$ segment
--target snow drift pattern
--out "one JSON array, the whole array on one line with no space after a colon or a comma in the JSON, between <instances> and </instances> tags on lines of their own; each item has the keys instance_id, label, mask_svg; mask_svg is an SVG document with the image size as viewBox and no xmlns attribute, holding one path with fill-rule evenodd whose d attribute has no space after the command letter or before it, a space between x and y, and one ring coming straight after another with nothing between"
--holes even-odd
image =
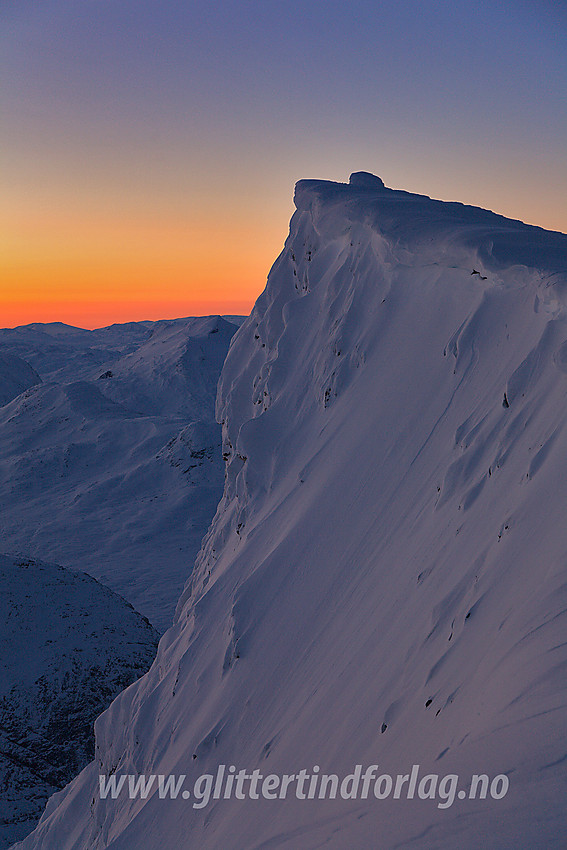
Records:
<instances>
[{"instance_id":1,"label":"snow drift pattern","mask_svg":"<svg viewBox=\"0 0 567 850\"><path fill-rule=\"evenodd\" d=\"M565 724L567 652L565 640L567 535L564 519L567 472L567 314L565 308L567 238L483 211L388 189L371 175L358 174L348 184L300 181L289 238L251 315L234 338L221 376L217 404L226 463L225 493L151 672L121 696L97 722L97 759L65 791L51 799L40 826L21 848L221 848L447 848L560 848L564 843ZM388 774L404 773L417 763L425 773L508 775L511 790L503 801L461 801L441 812L427 801L218 801L200 812L178 800L93 800L100 773L188 774L189 781L223 763L280 774L320 765L322 771L346 775L356 763L377 764Z\"/></svg>"}]
</instances>

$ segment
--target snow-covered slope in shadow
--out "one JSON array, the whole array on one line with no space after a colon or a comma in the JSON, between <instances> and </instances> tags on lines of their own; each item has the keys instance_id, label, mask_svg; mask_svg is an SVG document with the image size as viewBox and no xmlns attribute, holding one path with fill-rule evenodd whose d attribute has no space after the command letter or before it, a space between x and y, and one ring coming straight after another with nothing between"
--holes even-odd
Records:
<instances>
[{"instance_id":1,"label":"snow-covered slope in shadow","mask_svg":"<svg viewBox=\"0 0 567 850\"><path fill-rule=\"evenodd\" d=\"M57 326L33 326L0 332L0 365L18 356L2 353L3 346L28 350L34 362L43 366L48 377L0 408L0 526L5 550L49 559L72 569L81 568L125 597L162 632L171 624L175 606L222 493L223 475L220 428L213 420L217 381L236 325L216 316L110 327L96 332ZM100 361L93 370L93 350Z\"/></svg>"},{"instance_id":2,"label":"snow-covered slope in shadow","mask_svg":"<svg viewBox=\"0 0 567 850\"><path fill-rule=\"evenodd\" d=\"M0 555L0 762L0 846L3 850L34 827L50 794L62 787L94 756L93 721L118 693L148 669L154 657L158 635L148 622L121 598L85 574L72 572L55 565L29 559L19 560Z\"/></svg>"},{"instance_id":3,"label":"snow-covered slope in shadow","mask_svg":"<svg viewBox=\"0 0 567 850\"><path fill-rule=\"evenodd\" d=\"M0 351L0 406L5 405L27 389L42 382L41 378L29 363L21 358L8 352Z\"/></svg>"},{"instance_id":4,"label":"snow-covered slope in shadow","mask_svg":"<svg viewBox=\"0 0 567 850\"><path fill-rule=\"evenodd\" d=\"M368 848L547 848L565 846L566 613L567 363L567 238L473 208L386 189L378 179L359 173L348 184L300 181L289 238L252 313L233 340L220 381L217 411L222 422L227 469L224 496L177 610L177 622L163 638L152 670L97 720L97 759L63 792L51 800L39 827L21 847L36 850L164 848ZM314 769L345 776L357 765L378 765L382 774L457 774L464 790L472 774L507 775L510 789L502 800L457 799L445 809L432 799L298 800L292 791L285 800L218 799L197 811L187 799L97 799L98 774L187 774L186 789L200 774L215 774L219 764L279 775Z\"/></svg>"}]
</instances>

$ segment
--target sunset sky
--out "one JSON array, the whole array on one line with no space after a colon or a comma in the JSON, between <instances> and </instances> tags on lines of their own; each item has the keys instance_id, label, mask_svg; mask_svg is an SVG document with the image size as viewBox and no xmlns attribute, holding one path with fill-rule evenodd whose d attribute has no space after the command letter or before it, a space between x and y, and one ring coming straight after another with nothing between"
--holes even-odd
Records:
<instances>
[{"instance_id":1,"label":"sunset sky","mask_svg":"<svg viewBox=\"0 0 567 850\"><path fill-rule=\"evenodd\" d=\"M396 3L373 0L220 0L2 0L0 7L0 92L1 124L0 264L1 326L59 320L89 328L121 321L215 313L248 313L287 234L295 181L308 176L347 181L350 171L367 170L379 174L388 186L477 205L551 229L567 231L567 4L548 1L400 0Z\"/></svg>"}]
</instances>

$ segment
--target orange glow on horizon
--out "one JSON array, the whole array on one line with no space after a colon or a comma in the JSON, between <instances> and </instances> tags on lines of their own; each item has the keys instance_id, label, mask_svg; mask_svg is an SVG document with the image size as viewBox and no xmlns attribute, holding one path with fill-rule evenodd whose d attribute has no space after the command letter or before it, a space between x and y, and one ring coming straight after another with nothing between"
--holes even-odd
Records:
<instances>
[{"instance_id":1,"label":"orange glow on horizon","mask_svg":"<svg viewBox=\"0 0 567 850\"><path fill-rule=\"evenodd\" d=\"M2 306L1 327L11 328L34 323L60 322L79 328L92 329L130 322L168 320L184 317L214 315L248 315L251 311L254 301L228 300L224 302L216 301L192 301L188 299L180 302L114 302L109 305L66 302L54 302L36 303L31 307L15 303Z\"/></svg>"},{"instance_id":2,"label":"orange glow on horizon","mask_svg":"<svg viewBox=\"0 0 567 850\"><path fill-rule=\"evenodd\" d=\"M228 220L174 221L155 221L127 216L122 220L85 219L59 216L43 221L29 214L0 224L8 235L3 241L0 263L0 326L9 327L36 322L60 322L91 329L116 323L196 315L224 314L247 315L264 287L269 270L284 242L278 228L269 228L265 222L249 221L239 226Z\"/></svg>"},{"instance_id":3,"label":"orange glow on horizon","mask_svg":"<svg viewBox=\"0 0 567 850\"><path fill-rule=\"evenodd\" d=\"M223 196L208 196L204 190L185 199L180 193L154 203L102 189L100 195L73 196L72 185L64 183L50 194L47 189L20 196L8 191L0 201L0 328L39 322L61 322L90 329L117 323L196 315L229 314L248 315L257 297L263 291L270 268L284 245L291 206L290 192L287 209L280 199L285 193L277 187L271 195L243 197L227 191ZM560 229L564 220L560 209L545 199L532 198L529 216L524 213L530 199L519 192L511 199L500 198L497 188L490 197L487 187L463 189L430 176L421 186L416 175L384 174L387 184L446 199L461 198L478 205L549 228ZM331 179L342 179L329 165ZM305 168L307 174L319 171Z\"/></svg>"}]
</instances>

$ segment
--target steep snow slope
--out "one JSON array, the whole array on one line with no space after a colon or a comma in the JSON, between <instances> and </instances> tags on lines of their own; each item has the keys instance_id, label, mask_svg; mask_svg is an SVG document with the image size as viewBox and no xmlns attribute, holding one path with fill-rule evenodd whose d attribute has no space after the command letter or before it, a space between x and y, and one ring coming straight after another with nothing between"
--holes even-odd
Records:
<instances>
[{"instance_id":1,"label":"steep snow slope","mask_svg":"<svg viewBox=\"0 0 567 850\"><path fill-rule=\"evenodd\" d=\"M31 386L41 383L41 379L37 373L28 362L8 352L4 352L0 350L0 406L6 404Z\"/></svg>"},{"instance_id":2,"label":"steep snow slope","mask_svg":"<svg viewBox=\"0 0 567 850\"><path fill-rule=\"evenodd\" d=\"M70 568L82 568L127 598L162 631L170 625L176 603L222 492L223 476L220 427L213 421L217 379L236 325L218 317L203 317L90 331L69 328L63 335L57 326L50 335L42 328L15 329L20 333L0 335L0 357L3 345L13 345L14 336L27 345L35 362L43 365L50 379L27 390L0 409L0 526L5 550L50 559ZM101 362L92 370L93 336L108 347L97 350ZM124 353L112 359L120 347Z\"/></svg>"},{"instance_id":3,"label":"steep snow slope","mask_svg":"<svg viewBox=\"0 0 567 850\"><path fill-rule=\"evenodd\" d=\"M94 746L92 724L97 715L109 705L114 696L148 669L155 654L158 633L122 599L87 575L29 559L19 561L0 555L0 731L0 847L5 848L31 831L38 819L49 795L69 781L93 756Z\"/></svg>"},{"instance_id":4,"label":"steep snow slope","mask_svg":"<svg viewBox=\"0 0 567 850\"><path fill-rule=\"evenodd\" d=\"M387 189L378 178L358 173L348 185L301 180L288 240L249 319L234 338L220 380L217 410L223 425L227 469L224 496L177 610L177 621L163 638L152 670L97 720L97 759L64 792L52 798L37 830L21 846L27 850L167 848L350 848L547 849L565 847L567 532L564 520L567 476L567 238L480 210ZM217 799L197 811L188 799L160 800L155 787L145 800L97 799L98 774L187 774L186 787L221 764L281 775L315 767L345 777L357 763L396 776L419 764L421 774L457 774L464 792L472 774L507 775L511 787L504 799L458 799L444 809L431 799L299 800L292 790L285 800Z\"/></svg>"}]
</instances>

